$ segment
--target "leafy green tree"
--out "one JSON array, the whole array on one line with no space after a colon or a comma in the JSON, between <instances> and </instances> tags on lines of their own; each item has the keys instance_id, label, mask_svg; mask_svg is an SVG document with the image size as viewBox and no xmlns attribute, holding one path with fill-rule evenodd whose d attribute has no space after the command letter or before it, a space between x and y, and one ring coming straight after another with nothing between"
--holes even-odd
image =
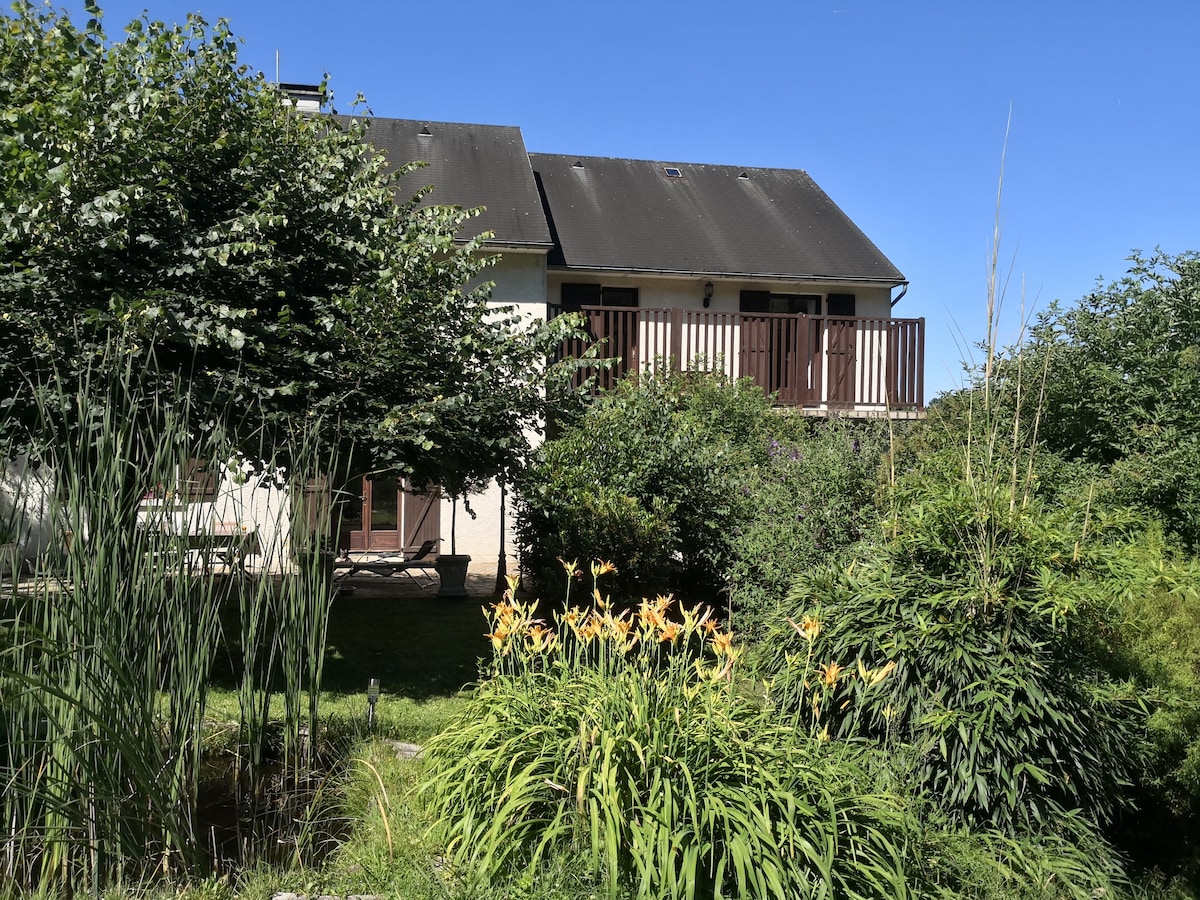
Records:
<instances>
[{"instance_id":1,"label":"leafy green tree","mask_svg":"<svg viewBox=\"0 0 1200 900\"><path fill-rule=\"evenodd\" d=\"M1066 458L1089 461L1107 470L1121 499L1154 511L1192 548L1200 546L1200 253L1188 252L1172 256L1159 251L1147 257L1135 252L1127 276L1092 293L1072 307L1053 306L1039 317L1021 365L1028 375L1045 373L1044 397L1036 390L1025 391L1025 406L1041 405L1040 435L1045 445Z\"/></svg>"},{"instance_id":2,"label":"leafy green tree","mask_svg":"<svg viewBox=\"0 0 1200 900\"><path fill-rule=\"evenodd\" d=\"M447 467L447 450L474 440L500 442L501 458L523 449L524 431L538 422L542 394L526 385L539 379L545 352L570 322L535 328L489 310L479 242L459 240L470 213L405 200L397 181L410 167L362 151L369 120L294 114L273 86L238 62L236 40L223 20L211 26L195 15L182 27L135 19L119 40L106 37L96 5L82 29L55 12L19 1L0 33L0 422L8 431L28 435L39 410L33 394L51 375L78 387L114 338L125 353L148 360L139 389L154 404L182 377L191 401L240 444L261 445L264 426L283 447L297 420L327 422L324 437L357 445L362 467L399 468L433 481L463 468ZM471 474L498 461L494 451L466 466ZM526 387L496 391L514 379Z\"/></svg>"}]
</instances>

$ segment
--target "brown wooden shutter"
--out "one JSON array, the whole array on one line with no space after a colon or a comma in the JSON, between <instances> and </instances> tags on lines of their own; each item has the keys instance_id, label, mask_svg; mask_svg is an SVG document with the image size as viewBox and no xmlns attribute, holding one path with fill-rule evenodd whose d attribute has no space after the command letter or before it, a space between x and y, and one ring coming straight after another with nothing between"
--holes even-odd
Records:
<instances>
[{"instance_id":1,"label":"brown wooden shutter","mask_svg":"<svg viewBox=\"0 0 1200 900\"><path fill-rule=\"evenodd\" d=\"M331 493L327 477L321 476L293 486L291 541L295 553L315 552L328 549L333 537L333 525Z\"/></svg>"},{"instance_id":2,"label":"brown wooden shutter","mask_svg":"<svg viewBox=\"0 0 1200 900\"><path fill-rule=\"evenodd\" d=\"M192 458L188 460L184 467L181 487L184 499L189 502L211 502L216 498L218 475L220 464Z\"/></svg>"},{"instance_id":3,"label":"brown wooden shutter","mask_svg":"<svg viewBox=\"0 0 1200 900\"><path fill-rule=\"evenodd\" d=\"M440 540L440 493L433 491L426 493L413 493L407 483L403 495L404 552L411 555L425 540ZM434 555L440 552L440 548L435 548Z\"/></svg>"}]
</instances>

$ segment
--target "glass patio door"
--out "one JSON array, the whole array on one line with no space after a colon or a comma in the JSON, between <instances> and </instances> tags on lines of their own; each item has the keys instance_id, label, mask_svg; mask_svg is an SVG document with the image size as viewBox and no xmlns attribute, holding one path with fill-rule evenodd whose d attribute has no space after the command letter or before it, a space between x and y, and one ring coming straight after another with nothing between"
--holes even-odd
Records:
<instances>
[{"instance_id":1,"label":"glass patio door","mask_svg":"<svg viewBox=\"0 0 1200 900\"><path fill-rule=\"evenodd\" d=\"M362 478L361 505L351 502L344 511L342 529L342 547L354 552L413 552L425 539L438 539L440 528L439 505L437 494L416 494L406 490L406 485L393 477L381 477L372 479Z\"/></svg>"}]
</instances>

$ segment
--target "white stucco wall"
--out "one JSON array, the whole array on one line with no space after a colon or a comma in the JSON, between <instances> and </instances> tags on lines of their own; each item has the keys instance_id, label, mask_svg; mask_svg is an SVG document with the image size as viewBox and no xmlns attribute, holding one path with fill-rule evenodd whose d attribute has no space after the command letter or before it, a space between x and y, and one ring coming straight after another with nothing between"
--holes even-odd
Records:
<instances>
[{"instance_id":1,"label":"white stucco wall","mask_svg":"<svg viewBox=\"0 0 1200 900\"><path fill-rule=\"evenodd\" d=\"M280 487L270 478L246 478L244 473L240 476L227 471L219 484L214 500L202 512L207 518L208 528L222 532L237 529L247 532L255 532L258 552L250 556L246 564L264 572L278 573L287 570L290 564L290 536L292 520L292 500L289 490Z\"/></svg>"},{"instance_id":2,"label":"white stucco wall","mask_svg":"<svg viewBox=\"0 0 1200 900\"><path fill-rule=\"evenodd\" d=\"M466 498L476 516L473 520L459 502L456 535L457 553L471 556L470 572L496 572L500 548L501 522L501 492L494 480L485 492ZM516 547L513 539L515 520L511 494L507 501L505 515L505 549L508 571L513 574L516 570ZM440 547L442 553L449 553L451 549L451 503L445 499L441 512L442 540Z\"/></svg>"},{"instance_id":3,"label":"white stucco wall","mask_svg":"<svg viewBox=\"0 0 1200 900\"><path fill-rule=\"evenodd\" d=\"M183 503L153 498L144 499L139 512L139 521L180 535L255 533L259 550L249 561L257 570L281 572L289 565L290 553L291 502L287 491L261 479L240 477L234 472L225 471L211 500L196 500ZM23 457L0 464L0 514L8 519L13 511L19 558L41 569L54 566L65 547L64 520L56 510L54 474L45 466L32 467Z\"/></svg>"},{"instance_id":4,"label":"white stucco wall","mask_svg":"<svg viewBox=\"0 0 1200 900\"><path fill-rule=\"evenodd\" d=\"M53 502L54 483L52 474L46 466L31 466L26 456L11 460L0 459L0 514L5 531L12 530L13 541L17 546L17 561L32 561L58 550L60 528L57 524ZM4 567L6 561L0 561L0 568ZM10 535L1 535L1 540Z\"/></svg>"},{"instance_id":5,"label":"white stucco wall","mask_svg":"<svg viewBox=\"0 0 1200 900\"><path fill-rule=\"evenodd\" d=\"M514 306L519 314L528 319L544 319L546 312L547 283L546 254L541 251L506 251L497 263L485 270L481 280L494 282L490 303L497 306ZM485 492L466 498L476 517L472 519L460 501L458 510L455 547L458 553L472 556L470 572L496 572L500 550L501 518L500 488L493 481ZM515 519L510 501L505 518L505 548L508 570L515 573L517 564L515 545L513 539ZM439 548L441 553L451 553L451 530L452 502L446 499L441 502L440 516L442 541ZM534 433L530 439L541 440Z\"/></svg>"},{"instance_id":6,"label":"white stucco wall","mask_svg":"<svg viewBox=\"0 0 1200 900\"><path fill-rule=\"evenodd\" d=\"M480 280L494 282L490 301L495 305L515 305L525 314L544 317L547 285L546 256L544 252L506 251L496 263L484 270Z\"/></svg>"}]
</instances>

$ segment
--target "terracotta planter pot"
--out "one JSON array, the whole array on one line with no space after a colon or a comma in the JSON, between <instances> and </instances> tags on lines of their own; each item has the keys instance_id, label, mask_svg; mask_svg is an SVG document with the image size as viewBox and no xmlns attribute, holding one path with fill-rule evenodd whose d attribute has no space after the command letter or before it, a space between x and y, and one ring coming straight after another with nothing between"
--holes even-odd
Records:
<instances>
[{"instance_id":1,"label":"terracotta planter pot","mask_svg":"<svg viewBox=\"0 0 1200 900\"><path fill-rule=\"evenodd\" d=\"M472 558L468 555L457 555L445 554L439 556L435 562L434 567L438 573L440 581L438 597L467 597L465 585L469 562Z\"/></svg>"}]
</instances>

